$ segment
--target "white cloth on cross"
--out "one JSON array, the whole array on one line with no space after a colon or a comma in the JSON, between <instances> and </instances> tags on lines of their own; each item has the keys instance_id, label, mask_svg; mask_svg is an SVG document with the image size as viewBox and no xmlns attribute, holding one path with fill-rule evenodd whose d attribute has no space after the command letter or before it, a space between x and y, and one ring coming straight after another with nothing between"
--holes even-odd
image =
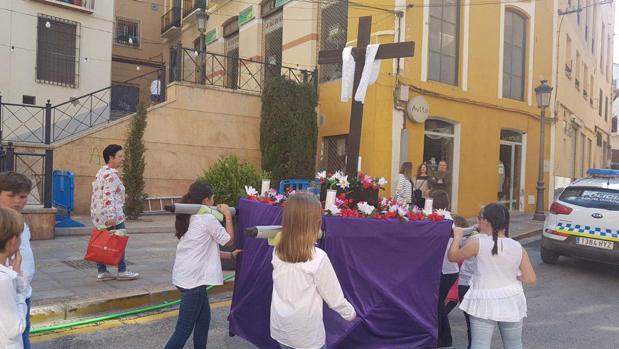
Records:
<instances>
[{"instance_id":1,"label":"white cloth on cross","mask_svg":"<svg viewBox=\"0 0 619 349\"><path fill-rule=\"evenodd\" d=\"M342 52L342 80L341 101L345 102L349 101L352 96L353 92L354 76L356 64L353 56L352 55L352 47L345 47Z\"/></svg>"},{"instance_id":2,"label":"white cloth on cross","mask_svg":"<svg viewBox=\"0 0 619 349\"><path fill-rule=\"evenodd\" d=\"M365 65L363 68L363 73L355 94L355 101L365 103L365 96L368 90L368 86L374 84L378 78L378 74L380 73L380 60L375 57L381 44L374 44L372 45L368 45L365 52ZM348 102L353 95L356 63L352 53L353 48L349 46L342 50L342 89L341 98L342 102Z\"/></svg>"},{"instance_id":3,"label":"white cloth on cross","mask_svg":"<svg viewBox=\"0 0 619 349\"><path fill-rule=\"evenodd\" d=\"M360 82L354 97L355 101L359 102L364 103L368 87L376 82L380 71L380 66L381 60L376 60L375 58L379 48L380 44L372 44L367 46L366 51L365 64Z\"/></svg>"}]
</instances>

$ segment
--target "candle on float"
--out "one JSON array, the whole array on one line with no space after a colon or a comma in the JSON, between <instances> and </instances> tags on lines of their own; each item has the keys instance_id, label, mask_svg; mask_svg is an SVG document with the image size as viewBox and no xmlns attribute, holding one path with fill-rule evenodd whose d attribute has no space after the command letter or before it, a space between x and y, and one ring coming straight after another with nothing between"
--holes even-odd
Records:
<instances>
[{"instance_id":1,"label":"candle on float","mask_svg":"<svg viewBox=\"0 0 619 349\"><path fill-rule=\"evenodd\" d=\"M266 193L270 188L270 179L263 179L262 182L261 191L261 195L265 195Z\"/></svg>"}]
</instances>

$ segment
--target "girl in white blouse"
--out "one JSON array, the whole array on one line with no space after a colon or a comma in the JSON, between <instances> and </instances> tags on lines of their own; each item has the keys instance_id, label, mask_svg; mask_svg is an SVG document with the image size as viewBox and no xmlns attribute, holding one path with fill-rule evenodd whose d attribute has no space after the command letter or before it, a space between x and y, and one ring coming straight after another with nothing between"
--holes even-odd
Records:
<instances>
[{"instance_id":1,"label":"girl in white blouse","mask_svg":"<svg viewBox=\"0 0 619 349\"><path fill-rule=\"evenodd\" d=\"M218 245L225 246L230 246L234 244L234 231L231 214L227 205L221 204L216 207L224 215L226 224L225 229L212 214L177 214L175 223L176 235L179 240L173 270L173 284L180 290L181 296L179 315L174 333L164 348L169 349L182 349L193 331L193 347L197 349L206 349L207 339L211 316L209 300L206 289L208 285L223 285L223 275L220 258L235 258L239 251L220 253ZM214 206L214 190L207 182L197 181L191 185L187 194L181 199L182 203L200 204Z\"/></svg>"},{"instance_id":2,"label":"girl in white blouse","mask_svg":"<svg viewBox=\"0 0 619 349\"><path fill-rule=\"evenodd\" d=\"M22 259L19 251L20 247L20 235L23 230L23 220L17 212L11 209L0 208L0 322L0 348L9 349L23 349L23 343L22 334L26 327L26 314L27 310L26 301L27 276L23 275L21 269L21 263Z\"/></svg>"},{"instance_id":3,"label":"girl in white blouse","mask_svg":"<svg viewBox=\"0 0 619 349\"><path fill-rule=\"evenodd\" d=\"M471 286L461 303L460 308L470 315L471 329L471 349L490 349L494 328L498 325L503 343L504 349L522 349L522 327L523 319L528 314L522 283L535 283L536 276L526 251L518 242L507 237L505 233L509 223L509 213L504 206L497 204L490 204L484 208L483 215L480 225L482 235L476 239L472 239L461 248L462 229L454 229L454 238L449 250L448 256L451 261L458 262L476 256L477 264L471 282Z\"/></svg>"},{"instance_id":4,"label":"girl in white blouse","mask_svg":"<svg viewBox=\"0 0 619 349\"><path fill-rule=\"evenodd\" d=\"M345 298L331 262L325 252L314 245L321 225L321 204L314 195L302 192L290 196L284 209L282 234L280 242L274 250L272 258L273 272L273 286L270 322L271 337L278 342L283 349L318 349L325 348L326 337L323 321L323 300L332 309L337 312L345 319L351 321L356 318L355 309Z\"/></svg>"}]
</instances>

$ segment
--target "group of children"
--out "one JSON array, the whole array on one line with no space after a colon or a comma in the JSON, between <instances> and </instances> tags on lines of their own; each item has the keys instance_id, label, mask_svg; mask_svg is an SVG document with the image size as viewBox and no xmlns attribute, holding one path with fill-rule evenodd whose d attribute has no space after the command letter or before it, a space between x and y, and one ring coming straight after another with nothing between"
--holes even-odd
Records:
<instances>
[{"instance_id":1,"label":"group of children","mask_svg":"<svg viewBox=\"0 0 619 349\"><path fill-rule=\"evenodd\" d=\"M525 249L517 242L508 237L509 213L503 205L491 204L483 209L479 217L478 229L480 234L465 238L461 228L455 226L446 251L439 295L439 346L451 346L451 337L445 302L449 290L460 276L460 308L466 314L470 349L490 349L493 330L499 326L504 347L508 349L522 348L522 320L526 315L526 303L522 283L535 283L536 277ZM284 209L282 237L272 255L273 279L270 324L272 338L283 348L326 349L326 336L323 321L323 301L346 320L353 321L357 316L354 306L346 300L333 267L326 253L315 245L321 224L321 204L313 194L301 192L290 196ZM229 208L223 203L216 207L225 216L225 227L211 214L177 215L175 225L178 242L173 272L173 283L181 292L180 310L175 330L165 347L169 349L182 348L193 331L193 346L197 349L206 348L211 315L206 286L224 284L220 259L235 259L241 251L220 252L218 245L229 246L234 245L235 235ZM0 173L0 308L4 314L0 318L0 347L12 349L29 348L28 334L29 330L30 283L34 274L34 260L29 242L30 233L19 212L23 209L32 185L28 177L12 172ZM181 202L214 206L214 189L207 183L198 181L192 184ZM448 196L433 195L435 208L449 208Z\"/></svg>"},{"instance_id":2,"label":"group of children","mask_svg":"<svg viewBox=\"0 0 619 349\"><path fill-rule=\"evenodd\" d=\"M35 261L30 245L30 231L28 225L24 222L21 212L25 206L33 184L30 179L24 175L14 172L1 172L0 177L0 308L2 312L0 316L0 348L11 349L29 349L30 311L32 290L31 284L35 271Z\"/></svg>"},{"instance_id":3,"label":"group of children","mask_svg":"<svg viewBox=\"0 0 619 349\"><path fill-rule=\"evenodd\" d=\"M522 284L532 284L536 282L536 276L526 250L519 243L509 237L510 213L506 206L494 203L482 208L478 216L478 223L475 227L474 234L464 237L464 228L469 224L461 216L452 216L447 209L449 205L449 197L445 191L432 192L433 209L445 210L448 219L454 220L453 235L449 240L444 260L439 291L438 314L439 323L438 330L438 347L452 347L452 338L448 315L453 306L447 299L448 293L458 281L457 294L467 325L468 349L490 349L494 330L498 325L504 349L522 349L522 331L523 319L528 313Z\"/></svg>"},{"instance_id":4,"label":"group of children","mask_svg":"<svg viewBox=\"0 0 619 349\"><path fill-rule=\"evenodd\" d=\"M490 204L481 211L477 228L479 234L464 239L464 229L455 226L446 250L439 296L439 346L451 346L451 337L445 302L449 290L460 276L459 292L461 301L460 309L466 314L470 349L490 349L493 330L498 325L505 349L522 349L522 320L526 315L526 304L522 284L535 282L536 277L525 249L517 242L508 237L509 211L502 205ZM272 254L273 280L270 321L271 336L283 348L326 349L326 336L323 321L323 302L343 318L352 322L357 316L354 306L346 300L329 257L316 244L321 224L321 204L314 194L300 192L290 196L284 209L282 237ZM235 258L242 251L220 252L217 245L233 245L234 231L227 205L219 205L218 210L227 217L225 229L211 214L177 215L176 228L179 241L173 273L174 284L181 290L181 302L178 323L166 349L182 348L193 330L194 336L194 348L206 348L210 316L206 285L222 285L223 279L219 258ZM214 193L211 186L203 182L192 183L182 202L212 205ZM439 190L433 196L434 208L447 209L449 205L448 194ZM447 218L458 222L462 219L452 218L446 210Z\"/></svg>"}]
</instances>

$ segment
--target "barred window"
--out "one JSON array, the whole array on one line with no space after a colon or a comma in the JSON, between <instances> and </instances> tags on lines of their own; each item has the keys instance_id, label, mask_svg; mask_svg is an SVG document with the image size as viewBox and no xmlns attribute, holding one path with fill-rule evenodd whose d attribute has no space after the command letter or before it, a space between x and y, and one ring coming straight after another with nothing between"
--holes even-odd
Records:
<instances>
[{"instance_id":1,"label":"barred window","mask_svg":"<svg viewBox=\"0 0 619 349\"><path fill-rule=\"evenodd\" d=\"M348 14L348 0L341 0L339 1L325 1L321 3L321 16L320 29L321 33L320 42L320 46L321 50L329 50L342 49L346 46L347 38ZM320 82L326 82L342 78L342 64L325 64L320 67L320 73L319 78Z\"/></svg>"},{"instance_id":2,"label":"barred window","mask_svg":"<svg viewBox=\"0 0 619 349\"><path fill-rule=\"evenodd\" d=\"M266 71L265 72L267 80L281 75L283 35L283 11L276 11L263 18L263 27L264 59Z\"/></svg>"},{"instance_id":3,"label":"barred window","mask_svg":"<svg viewBox=\"0 0 619 349\"><path fill-rule=\"evenodd\" d=\"M78 83L79 55L79 33L80 27L79 23L45 15L39 15L37 27L37 57L36 78L37 82L53 84L72 87L77 87Z\"/></svg>"},{"instance_id":4,"label":"barred window","mask_svg":"<svg viewBox=\"0 0 619 349\"><path fill-rule=\"evenodd\" d=\"M348 135L340 135L336 136L323 137L322 152L321 156L322 168L331 173L338 171L344 171L346 166L346 152Z\"/></svg>"},{"instance_id":5,"label":"barred window","mask_svg":"<svg viewBox=\"0 0 619 349\"><path fill-rule=\"evenodd\" d=\"M139 30L139 22L133 20L117 18L116 23L116 43L133 47L140 47Z\"/></svg>"},{"instance_id":6,"label":"barred window","mask_svg":"<svg viewBox=\"0 0 619 349\"><path fill-rule=\"evenodd\" d=\"M503 97L518 100L523 100L524 96L524 82L525 62L526 40L526 30L527 26L526 19L515 11L507 10L505 14L503 70Z\"/></svg>"},{"instance_id":7,"label":"barred window","mask_svg":"<svg viewBox=\"0 0 619 349\"><path fill-rule=\"evenodd\" d=\"M430 7L430 12L429 53L429 58L428 79L454 85L458 85L458 64L459 30L459 0L438 0L436 6Z\"/></svg>"}]
</instances>

